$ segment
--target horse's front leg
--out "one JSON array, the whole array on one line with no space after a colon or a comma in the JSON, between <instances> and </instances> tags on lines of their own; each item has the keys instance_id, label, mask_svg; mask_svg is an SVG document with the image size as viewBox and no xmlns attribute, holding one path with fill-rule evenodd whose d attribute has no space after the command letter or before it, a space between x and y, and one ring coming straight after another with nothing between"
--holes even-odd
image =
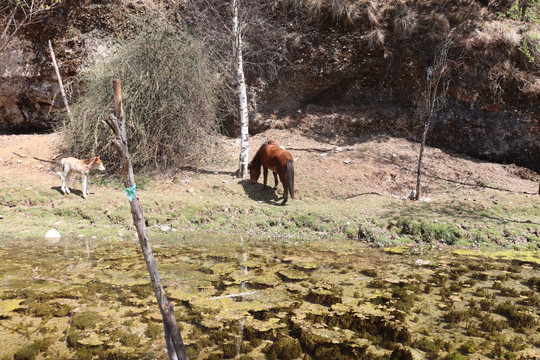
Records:
<instances>
[{"instance_id":1,"label":"horse's front leg","mask_svg":"<svg viewBox=\"0 0 540 360\"><path fill-rule=\"evenodd\" d=\"M263 165L263 173L264 187L268 186L267 185L268 169L267 167Z\"/></svg>"},{"instance_id":2,"label":"horse's front leg","mask_svg":"<svg viewBox=\"0 0 540 360\"><path fill-rule=\"evenodd\" d=\"M273 172L274 177L275 181L275 184L274 189L277 189L278 187L278 176L277 172Z\"/></svg>"}]
</instances>

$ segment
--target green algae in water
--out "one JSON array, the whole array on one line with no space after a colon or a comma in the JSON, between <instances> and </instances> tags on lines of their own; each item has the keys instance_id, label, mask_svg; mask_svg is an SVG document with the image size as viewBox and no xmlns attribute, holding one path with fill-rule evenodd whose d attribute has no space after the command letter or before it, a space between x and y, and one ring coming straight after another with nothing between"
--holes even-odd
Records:
<instances>
[{"instance_id":1,"label":"green algae in water","mask_svg":"<svg viewBox=\"0 0 540 360\"><path fill-rule=\"evenodd\" d=\"M16 352L13 357L14 360L32 360L36 358L39 353L47 350L51 344L53 340L51 339L43 339L35 342L29 345L25 346Z\"/></svg>"},{"instance_id":2,"label":"green algae in water","mask_svg":"<svg viewBox=\"0 0 540 360\"><path fill-rule=\"evenodd\" d=\"M85 329L94 327L94 325L96 325L100 319L99 314L95 312L89 311L85 312L83 312L74 314L72 320L72 325L76 328L81 329Z\"/></svg>"},{"instance_id":3,"label":"green algae in water","mask_svg":"<svg viewBox=\"0 0 540 360\"><path fill-rule=\"evenodd\" d=\"M540 251L536 250L525 250L515 251L511 250L497 251L483 251L463 249L458 249L453 251L454 255L458 255L476 257L485 257L498 260L517 260L530 263L540 264Z\"/></svg>"},{"instance_id":4,"label":"green algae in water","mask_svg":"<svg viewBox=\"0 0 540 360\"><path fill-rule=\"evenodd\" d=\"M292 360L296 359L302 355L302 349L299 340L294 338L290 337L283 336L265 348L264 351L267 355L269 360Z\"/></svg>"},{"instance_id":5,"label":"green algae in water","mask_svg":"<svg viewBox=\"0 0 540 360\"><path fill-rule=\"evenodd\" d=\"M311 288L306 298L307 300L316 303L322 304L327 306L331 306L334 304L341 303L342 301L341 297L343 292L338 289L326 286L319 286L321 287Z\"/></svg>"},{"instance_id":6,"label":"green algae in water","mask_svg":"<svg viewBox=\"0 0 540 360\"><path fill-rule=\"evenodd\" d=\"M301 271L311 271L315 270L319 268L319 266L317 263L313 262L302 262L294 264L295 268Z\"/></svg>"},{"instance_id":7,"label":"green algae in water","mask_svg":"<svg viewBox=\"0 0 540 360\"><path fill-rule=\"evenodd\" d=\"M11 299L7 300L4 300L0 301L0 319L5 318L7 318L13 315L14 311L15 311L19 309L27 307L23 305L20 304L24 302L24 300L22 299Z\"/></svg>"},{"instance_id":8,"label":"green algae in water","mask_svg":"<svg viewBox=\"0 0 540 360\"><path fill-rule=\"evenodd\" d=\"M283 269L279 271L276 273L285 279L285 280L294 281L300 281L305 280L309 278L309 276L302 271L297 270L293 269Z\"/></svg>"},{"instance_id":9,"label":"green algae in water","mask_svg":"<svg viewBox=\"0 0 540 360\"><path fill-rule=\"evenodd\" d=\"M535 307L538 306L536 265L482 257L480 261L456 254L422 252L422 258L438 264L437 269L415 265L412 250L404 256L371 249L356 250L356 245L323 242L300 245L303 250L309 245L309 261L319 265L316 271L297 267L305 258L293 257L288 265L267 259L279 259L283 253L298 254L299 245L275 246L254 241L240 251L232 245L228 256L208 257L205 253L222 253L223 245L216 241L220 251L207 250L198 246L184 247L180 250L163 249L163 253L183 253L183 259L163 255L166 272L164 283L168 297L175 300L176 315L186 332L185 342L193 358L232 356L233 344L243 343L242 356L256 359L285 356L277 351L260 354L282 338L300 343L301 357L337 358L390 358L402 342L416 356L423 350L428 358L442 358L467 351L493 358L506 356L510 353L534 354L540 347ZM79 308L99 315L97 322L82 323L80 331L73 323L68 333L68 343L72 358L83 359L102 357L129 359L160 357L150 351L149 345L162 340L161 318L148 280L130 255L100 261L105 254L121 253L121 244L107 244L105 251L93 248L90 262L72 248L70 257L63 257L64 249L34 253L57 265L40 276L74 283L70 284L26 280L32 276L32 258L19 259L11 255L10 277L5 283L2 298L14 300L23 297L30 301L18 303L20 307L2 319L28 325L8 325L30 336L55 336L54 345L47 352L54 359L53 347L62 347L71 309ZM248 264L247 290L237 285L242 268L238 260L243 252L252 253L250 246L256 246L266 260L255 259L254 264ZM327 335L338 334L334 342L322 341L310 350L301 341L302 331L313 327ZM291 280L278 273L289 268L303 273L304 280ZM462 321L446 323L444 315L453 311L465 311ZM381 288L373 288L360 269L377 269L367 274L381 280ZM400 301L409 296L411 301L410 315L395 308ZM333 289L342 302L323 301L324 293ZM242 292L256 293L224 300L209 300L214 297L238 294ZM240 321L245 318L246 323L243 341L238 338ZM499 306L509 299L517 303L518 310ZM132 336L113 336L114 328ZM189 266L181 266L179 271L173 261L188 262ZM498 278L505 280L492 290L493 281ZM321 291L315 303L305 300ZM33 301L46 304L25 309ZM14 355L16 348L8 354L0 353L0 358ZM97 341L85 343L85 338L92 339L93 332ZM205 273L196 270L205 266L211 270ZM46 321L52 324L41 330L37 330ZM62 326L52 325L53 320L61 320ZM14 285L24 287L24 292L14 289ZM476 342L473 347L466 342L471 339ZM513 346L520 335L524 340ZM6 331L0 327L0 339ZM54 319L46 313L53 310ZM503 295L518 295L512 299ZM166 349L159 349L162 357ZM428 283L431 288L424 293ZM204 330L197 334L195 328Z\"/></svg>"}]
</instances>

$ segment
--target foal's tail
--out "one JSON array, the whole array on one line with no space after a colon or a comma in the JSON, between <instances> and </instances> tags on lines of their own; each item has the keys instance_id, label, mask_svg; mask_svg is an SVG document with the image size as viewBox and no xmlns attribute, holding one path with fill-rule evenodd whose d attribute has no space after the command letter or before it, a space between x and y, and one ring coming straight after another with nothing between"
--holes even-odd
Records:
<instances>
[{"instance_id":1,"label":"foal's tail","mask_svg":"<svg viewBox=\"0 0 540 360\"><path fill-rule=\"evenodd\" d=\"M293 160L288 160L287 162L287 166L286 179L289 192L292 198L294 199L294 169Z\"/></svg>"}]
</instances>

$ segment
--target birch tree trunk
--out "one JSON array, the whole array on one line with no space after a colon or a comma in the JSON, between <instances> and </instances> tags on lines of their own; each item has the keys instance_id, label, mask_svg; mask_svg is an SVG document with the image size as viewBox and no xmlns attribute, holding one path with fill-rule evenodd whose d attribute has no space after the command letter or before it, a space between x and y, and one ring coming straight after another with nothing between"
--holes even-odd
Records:
<instances>
[{"instance_id":1,"label":"birch tree trunk","mask_svg":"<svg viewBox=\"0 0 540 360\"><path fill-rule=\"evenodd\" d=\"M248 129L249 123L248 114L247 93L244 73L243 68L241 25L239 23L239 7L238 0L233 0L233 27L232 31L234 39L233 46L233 54L235 58L237 85L237 90L239 99L239 103L241 130L241 146L239 158L239 168L236 175L240 178L244 178L248 171L249 147L249 134Z\"/></svg>"},{"instance_id":2,"label":"birch tree trunk","mask_svg":"<svg viewBox=\"0 0 540 360\"><path fill-rule=\"evenodd\" d=\"M167 298L163 288L151 245L149 241L145 223L145 219L139 201L139 199L135 192L135 182L132 164L130 160L125 125L125 121L121 93L121 84L119 80L113 80L115 115L112 115L104 122L111 127L115 135L115 139L111 140L117 149L121 159L126 191L131 188L133 192L133 198L130 198L130 206L133 220L136 227L140 245L150 277L155 296L157 300L163 320L165 339L170 360L188 360L186 351L175 316L173 306Z\"/></svg>"}]
</instances>

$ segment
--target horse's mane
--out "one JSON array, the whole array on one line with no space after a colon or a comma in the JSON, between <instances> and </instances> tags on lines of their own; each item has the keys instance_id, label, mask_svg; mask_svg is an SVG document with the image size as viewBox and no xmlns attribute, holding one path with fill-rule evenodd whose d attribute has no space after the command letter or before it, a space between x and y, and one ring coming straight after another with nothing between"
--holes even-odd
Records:
<instances>
[{"instance_id":1,"label":"horse's mane","mask_svg":"<svg viewBox=\"0 0 540 360\"><path fill-rule=\"evenodd\" d=\"M251 162L252 166L255 167L260 167L262 164L261 155L267 145L274 144L275 146L275 142L271 140L267 141L268 142L263 143L259 149Z\"/></svg>"}]
</instances>

